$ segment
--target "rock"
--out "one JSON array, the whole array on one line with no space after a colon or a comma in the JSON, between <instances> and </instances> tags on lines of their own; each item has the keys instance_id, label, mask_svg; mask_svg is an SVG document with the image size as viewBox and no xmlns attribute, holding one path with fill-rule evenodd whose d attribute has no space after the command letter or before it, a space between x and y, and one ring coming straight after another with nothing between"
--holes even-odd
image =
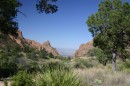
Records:
<instances>
[{"instance_id":1,"label":"rock","mask_svg":"<svg viewBox=\"0 0 130 86\"><path fill-rule=\"evenodd\" d=\"M9 37L13 40L15 40L17 44L18 44L23 48L24 48L24 44L22 44L26 41L25 40L23 36L21 31L19 29L17 32L17 36L12 36L14 35L9 34Z\"/></svg>"},{"instance_id":2,"label":"rock","mask_svg":"<svg viewBox=\"0 0 130 86\"><path fill-rule=\"evenodd\" d=\"M26 41L29 45L35 49L39 50L44 49L49 53L51 53L55 56L58 56L59 55L56 49L52 47L49 41L47 41L42 44L39 43L33 40L27 39L26 40Z\"/></svg>"},{"instance_id":3,"label":"rock","mask_svg":"<svg viewBox=\"0 0 130 86\"><path fill-rule=\"evenodd\" d=\"M33 48L39 50L41 49L41 44L33 40L27 39L25 39L28 44Z\"/></svg>"},{"instance_id":4,"label":"rock","mask_svg":"<svg viewBox=\"0 0 130 86\"><path fill-rule=\"evenodd\" d=\"M87 55L88 51L93 48L95 48L93 46L93 42L91 41L85 44L81 44L79 48L75 53L75 57L79 57Z\"/></svg>"},{"instance_id":5,"label":"rock","mask_svg":"<svg viewBox=\"0 0 130 86\"><path fill-rule=\"evenodd\" d=\"M54 56L58 56L59 55L56 49L52 47L49 41L44 42L41 46L42 46L42 49L46 49L47 52L48 50L48 52L53 54Z\"/></svg>"},{"instance_id":6,"label":"rock","mask_svg":"<svg viewBox=\"0 0 130 86\"><path fill-rule=\"evenodd\" d=\"M14 35L9 34L9 38L10 38L15 41L16 41L17 44L21 46L21 48L23 48L27 45L28 45L33 48L37 50L40 50L44 48L44 50L45 48L48 53L52 53L54 56L58 56L59 55L56 49L52 47L49 41L47 41L42 44L39 43L34 40L32 40L24 38L22 33L19 29L17 32L18 35L16 36L12 36ZM1 41L0 43L0 47L2 45Z\"/></svg>"}]
</instances>

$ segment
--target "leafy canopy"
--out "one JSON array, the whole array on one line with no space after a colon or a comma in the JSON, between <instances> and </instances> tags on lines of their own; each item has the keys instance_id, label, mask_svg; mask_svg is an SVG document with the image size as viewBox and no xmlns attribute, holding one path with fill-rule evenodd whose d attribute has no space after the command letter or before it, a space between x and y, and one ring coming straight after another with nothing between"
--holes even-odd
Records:
<instances>
[{"instance_id":1,"label":"leafy canopy","mask_svg":"<svg viewBox=\"0 0 130 86\"><path fill-rule=\"evenodd\" d=\"M21 3L16 0L0 0L0 31L1 31L8 34L9 33L13 33L13 35L18 28L18 23L13 19L15 19L17 15L18 9L21 5Z\"/></svg>"},{"instance_id":2,"label":"leafy canopy","mask_svg":"<svg viewBox=\"0 0 130 86\"><path fill-rule=\"evenodd\" d=\"M128 2L121 3L123 2L120 0L105 0L99 4L99 8L97 13L90 15L87 21L87 24L89 28L89 30L92 34L93 38L94 36L93 43L94 41L94 46L98 46L100 48L107 54L112 52L120 54L121 52L122 56L122 59L124 59L124 57L123 53L127 52L125 50L130 40L130 6Z\"/></svg>"},{"instance_id":3,"label":"leafy canopy","mask_svg":"<svg viewBox=\"0 0 130 86\"><path fill-rule=\"evenodd\" d=\"M18 28L18 23L19 22L15 21L15 19L17 16L18 11L19 13L23 13L19 11L19 7L23 6L22 5L18 0L0 0L0 32L2 32L7 34L11 34L15 35L14 34L16 35L16 32ZM58 9L58 7L56 5L52 4L58 0L37 0L36 7L38 12L41 13L45 12L47 14L51 13L55 13Z\"/></svg>"}]
</instances>

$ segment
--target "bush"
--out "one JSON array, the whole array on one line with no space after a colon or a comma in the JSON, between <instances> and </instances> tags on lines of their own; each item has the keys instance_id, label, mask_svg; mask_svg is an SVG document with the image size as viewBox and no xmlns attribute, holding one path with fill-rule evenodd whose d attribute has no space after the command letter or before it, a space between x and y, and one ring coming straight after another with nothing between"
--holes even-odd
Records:
<instances>
[{"instance_id":1,"label":"bush","mask_svg":"<svg viewBox=\"0 0 130 86\"><path fill-rule=\"evenodd\" d=\"M47 49L43 49L39 51L39 57L45 59L49 59L49 56L48 58L49 54L46 50Z\"/></svg>"},{"instance_id":2,"label":"bush","mask_svg":"<svg viewBox=\"0 0 130 86\"><path fill-rule=\"evenodd\" d=\"M35 79L36 86L81 86L81 84L77 77L72 71L68 70L66 70L66 68L62 66L59 66L55 67L54 68L52 67L48 68L47 70L37 74L36 78Z\"/></svg>"},{"instance_id":3,"label":"bush","mask_svg":"<svg viewBox=\"0 0 130 86\"><path fill-rule=\"evenodd\" d=\"M5 79L4 82L4 86L8 86L8 83Z\"/></svg>"},{"instance_id":4,"label":"bush","mask_svg":"<svg viewBox=\"0 0 130 86\"><path fill-rule=\"evenodd\" d=\"M22 71L18 72L14 77L13 75L11 86L33 86L34 83L33 82L31 75L24 71Z\"/></svg>"},{"instance_id":5,"label":"bush","mask_svg":"<svg viewBox=\"0 0 130 86\"><path fill-rule=\"evenodd\" d=\"M85 68L89 68L93 67L93 64L87 61L88 60L81 59L77 59L77 60L74 66L76 68L80 68L84 69Z\"/></svg>"},{"instance_id":6,"label":"bush","mask_svg":"<svg viewBox=\"0 0 130 86\"><path fill-rule=\"evenodd\" d=\"M0 78L5 78L11 76L9 75L13 75L17 72L18 68L16 63L13 57L11 55L10 58L7 54L1 53L0 54Z\"/></svg>"},{"instance_id":7,"label":"bush","mask_svg":"<svg viewBox=\"0 0 130 86\"><path fill-rule=\"evenodd\" d=\"M95 57L93 56L97 57L97 60L104 65L106 65L106 64L108 60L108 55L110 57L108 53L106 55L101 49L97 48L96 48L89 50L88 55L88 56Z\"/></svg>"}]
</instances>

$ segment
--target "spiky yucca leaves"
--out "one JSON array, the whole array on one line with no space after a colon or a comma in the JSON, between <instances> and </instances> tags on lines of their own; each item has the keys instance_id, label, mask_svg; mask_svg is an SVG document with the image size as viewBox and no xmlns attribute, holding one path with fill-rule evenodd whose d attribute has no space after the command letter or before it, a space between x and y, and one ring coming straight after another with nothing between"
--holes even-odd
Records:
<instances>
[{"instance_id":1,"label":"spiky yucca leaves","mask_svg":"<svg viewBox=\"0 0 130 86\"><path fill-rule=\"evenodd\" d=\"M50 67L45 71L37 74L35 79L36 85L37 86L82 86L81 83L77 77L76 74L72 73L74 72L67 69L65 69L67 68L62 66L58 66L55 68Z\"/></svg>"}]
</instances>

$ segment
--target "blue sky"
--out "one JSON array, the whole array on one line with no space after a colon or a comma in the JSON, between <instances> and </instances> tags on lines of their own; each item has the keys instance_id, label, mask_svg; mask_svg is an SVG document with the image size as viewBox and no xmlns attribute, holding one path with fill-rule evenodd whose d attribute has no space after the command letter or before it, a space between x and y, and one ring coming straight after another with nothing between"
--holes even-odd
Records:
<instances>
[{"instance_id":1,"label":"blue sky","mask_svg":"<svg viewBox=\"0 0 130 86\"><path fill-rule=\"evenodd\" d=\"M89 16L94 13L97 12L98 8L98 4L99 4L101 0L59 0L55 3L57 4L59 9L58 9L57 13L53 14L44 14L46 13L41 14L37 13L35 6L35 4L37 0L18 0L23 4L21 8L20 9L26 16L26 17L21 14L18 14L17 20L19 23L19 29L23 32L23 36L26 38L28 38L36 41L42 43L46 41L47 40L49 40L52 46L58 48L66 48L79 49L77 48L81 45L79 44L85 43L93 39L90 32L88 32L88 28L86 23L85 23L88 17ZM125 0L123 1L128 1L126 0Z\"/></svg>"}]
</instances>

